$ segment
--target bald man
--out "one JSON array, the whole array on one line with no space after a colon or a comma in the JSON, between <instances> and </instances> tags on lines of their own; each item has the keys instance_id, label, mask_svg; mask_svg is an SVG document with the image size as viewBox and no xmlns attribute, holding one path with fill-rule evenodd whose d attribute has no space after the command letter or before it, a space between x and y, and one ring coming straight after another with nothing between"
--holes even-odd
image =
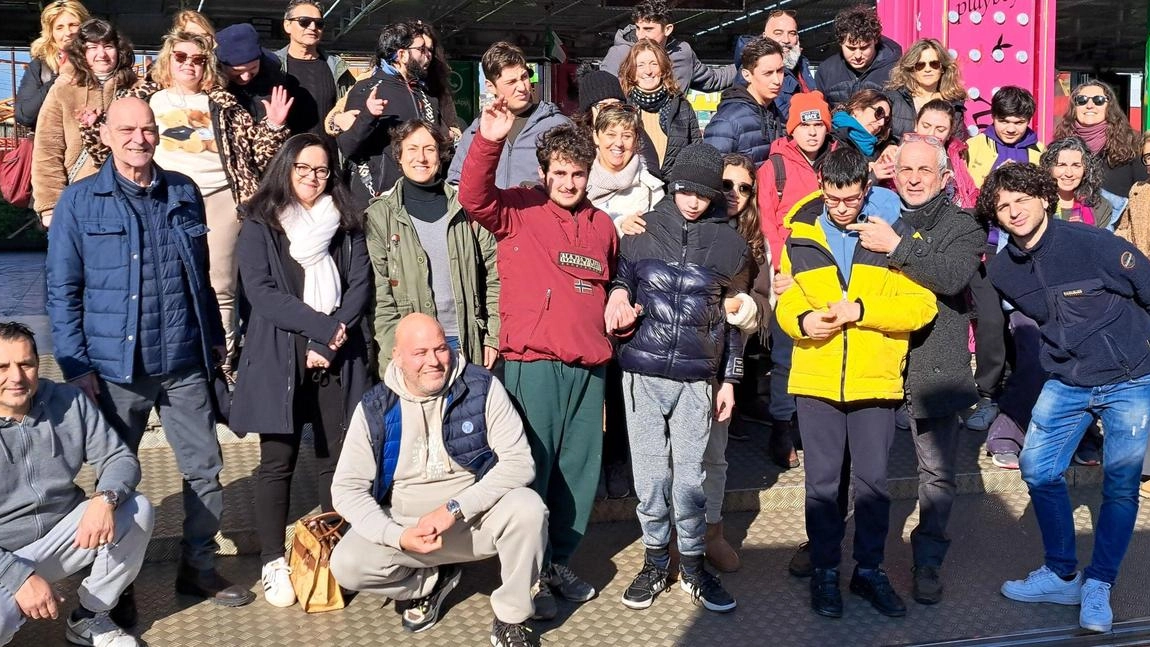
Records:
<instances>
[{"instance_id":1,"label":"bald man","mask_svg":"<svg viewBox=\"0 0 1150 647\"><path fill-rule=\"evenodd\" d=\"M188 177L159 168L152 162L159 132L149 104L131 97L111 103L99 135L113 156L97 173L66 188L56 207L47 260L47 303L57 361L66 379L98 404L106 419L134 453L138 449L151 409L158 407L162 424L185 482L182 557L175 585L177 593L210 599L223 606L239 606L255 600L253 593L222 578L215 569L216 537L223 509L221 480L222 458L216 435L207 378L222 354L224 336L219 311L209 280L204 207L197 187Z\"/></svg>"},{"instance_id":2,"label":"bald man","mask_svg":"<svg viewBox=\"0 0 1150 647\"><path fill-rule=\"evenodd\" d=\"M460 580L460 564L499 555L503 584L490 595L494 616L492 644L506 647L539 644L523 623L533 614L532 585L539 575L546 538L547 511L541 499L529 486L536 472L521 420L502 385L482 366L467 363L462 354L451 350L439 322L426 314L416 313L405 316L397 326L392 359L384 370L383 381L366 394L351 419L332 485L333 506L352 526L334 550L331 561L332 572L343 587L410 602L403 616L403 628L414 633L427 630L437 622L443 601Z\"/></svg>"}]
</instances>

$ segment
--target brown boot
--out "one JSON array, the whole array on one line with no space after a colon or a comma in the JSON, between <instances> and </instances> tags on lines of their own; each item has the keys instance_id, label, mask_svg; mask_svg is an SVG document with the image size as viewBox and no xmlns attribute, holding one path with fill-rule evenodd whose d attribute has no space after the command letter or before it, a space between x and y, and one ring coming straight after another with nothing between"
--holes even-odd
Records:
<instances>
[{"instance_id":1,"label":"brown boot","mask_svg":"<svg viewBox=\"0 0 1150 647\"><path fill-rule=\"evenodd\" d=\"M738 554L724 537L722 522L708 524L705 536L705 554L708 562L719 571L728 573L737 571L740 566L740 558Z\"/></svg>"}]
</instances>

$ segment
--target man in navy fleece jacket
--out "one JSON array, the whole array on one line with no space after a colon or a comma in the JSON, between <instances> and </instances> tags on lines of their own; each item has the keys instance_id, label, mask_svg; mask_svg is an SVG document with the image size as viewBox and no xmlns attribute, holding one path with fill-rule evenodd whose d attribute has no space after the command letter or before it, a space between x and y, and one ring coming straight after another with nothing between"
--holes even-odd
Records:
<instances>
[{"instance_id":1,"label":"man in navy fleece jacket","mask_svg":"<svg viewBox=\"0 0 1150 647\"><path fill-rule=\"evenodd\" d=\"M1048 377L1034 410L1020 458L1020 470L1029 490L1045 547L1045 563L1023 580L1007 581L1002 587L1003 596L1020 601L1080 605L1080 626L1104 633L1112 628L1109 593L1131 538L1138 506L1138 490L1150 419L1150 261L1129 243L1103 230L1053 219L1058 192L1051 176L1032 164L1006 164L987 178L977 204L980 217L995 222L1011 236L1008 246L988 266L989 280L1008 302L1038 323L1043 339L1041 364ZM1086 429L1094 417L1100 418L1105 434L1103 504L1096 522L1092 562L1081 572L1077 571L1074 522L1064 474Z\"/></svg>"}]
</instances>

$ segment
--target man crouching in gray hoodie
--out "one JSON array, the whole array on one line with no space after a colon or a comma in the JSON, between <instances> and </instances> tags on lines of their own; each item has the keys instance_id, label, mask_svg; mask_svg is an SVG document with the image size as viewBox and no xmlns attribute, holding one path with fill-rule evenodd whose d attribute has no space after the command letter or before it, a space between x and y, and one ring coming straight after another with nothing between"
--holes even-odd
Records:
<instances>
[{"instance_id":1,"label":"man crouching in gray hoodie","mask_svg":"<svg viewBox=\"0 0 1150 647\"><path fill-rule=\"evenodd\" d=\"M17 322L0 323L0 645L8 644L25 620L56 619L60 600L50 584L91 565L91 572L78 587L79 606L67 620L66 640L73 644L106 647L132 647L140 644L108 616L140 570L153 527L153 510L148 500L134 491L142 475L136 458L100 414L98 408L76 387L38 379L39 356L32 331ZM97 473L96 493L89 499L73 481L86 461Z\"/></svg>"},{"instance_id":2,"label":"man crouching in gray hoodie","mask_svg":"<svg viewBox=\"0 0 1150 647\"><path fill-rule=\"evenodd\" d=\"M343 588L376 593L407 603L402 626L413 633L429 629L437 622L442 602L461 579L459 564L499 555L502 583L490 596L495 618L490 642L496 647L531 647L539 642L524 623L533 614L532 585L538 578L546 540L547 510L539 496L529 487L536 472L521 420L502 385L482 366L467 363L461 354L450 349L438 321L423 313L404 316L397 327L392 359L384 371L384 381L365 394L350 421L332 484L333 506L352 526L334 550L330 561L332 574Z\"/></svg>"}]
</instances>

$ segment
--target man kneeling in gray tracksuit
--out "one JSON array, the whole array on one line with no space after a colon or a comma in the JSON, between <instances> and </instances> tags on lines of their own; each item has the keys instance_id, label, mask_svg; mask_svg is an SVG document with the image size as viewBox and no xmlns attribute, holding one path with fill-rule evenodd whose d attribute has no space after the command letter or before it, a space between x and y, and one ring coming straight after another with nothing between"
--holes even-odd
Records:
<instances>
[{"instance_id":1,"label":"man kneeling in gray tracksuit","mask_svg":"<svg viewBox=\"0 0 1150 647\"><path fill-rule=\"evenodd\" d=\"M153 528L153 511L149 502L134 490L142 475L136 457L102 417L96 405L76 387L38 379L39 359L33 333L20 323L0 323L0 645L8 644L26 620L55 619L60 601L51 584L91 565L91 572L81 583L77 592L80 604L67 621L66 640L72 644L102 647L132 647L140 644L108 616L139 573ZM87 501L74 480L84 462L96 468L96 494ZM111 614L124 625L134 624L134 606L130 613Z\"/></svg>"},{"instance_id":2,"label":"man kneeling in gray tracksuit","mask_svg":"<svg viewBox=\"0 0 1150 647\"><path fill-rule=\"evenodd\" d=\"M443 601L460 580L459 564L499 555L502 585L490 595L495 618L490 641L497 647L532 647L539 641L523 623L533 614L532 585L538 579L546 541L547 509L530 486L536 472L521 420L502 385L485 369L452 352L436 319L416 312L402 319L397 327L392 359L384 371L383 382L365 394L350 421L332 485L333 507L353 526L332 552L331 571L343 588L380 594L408 604L403 616L404 629L417 633L436 624Z\"/></svg>"}]
</instances>

